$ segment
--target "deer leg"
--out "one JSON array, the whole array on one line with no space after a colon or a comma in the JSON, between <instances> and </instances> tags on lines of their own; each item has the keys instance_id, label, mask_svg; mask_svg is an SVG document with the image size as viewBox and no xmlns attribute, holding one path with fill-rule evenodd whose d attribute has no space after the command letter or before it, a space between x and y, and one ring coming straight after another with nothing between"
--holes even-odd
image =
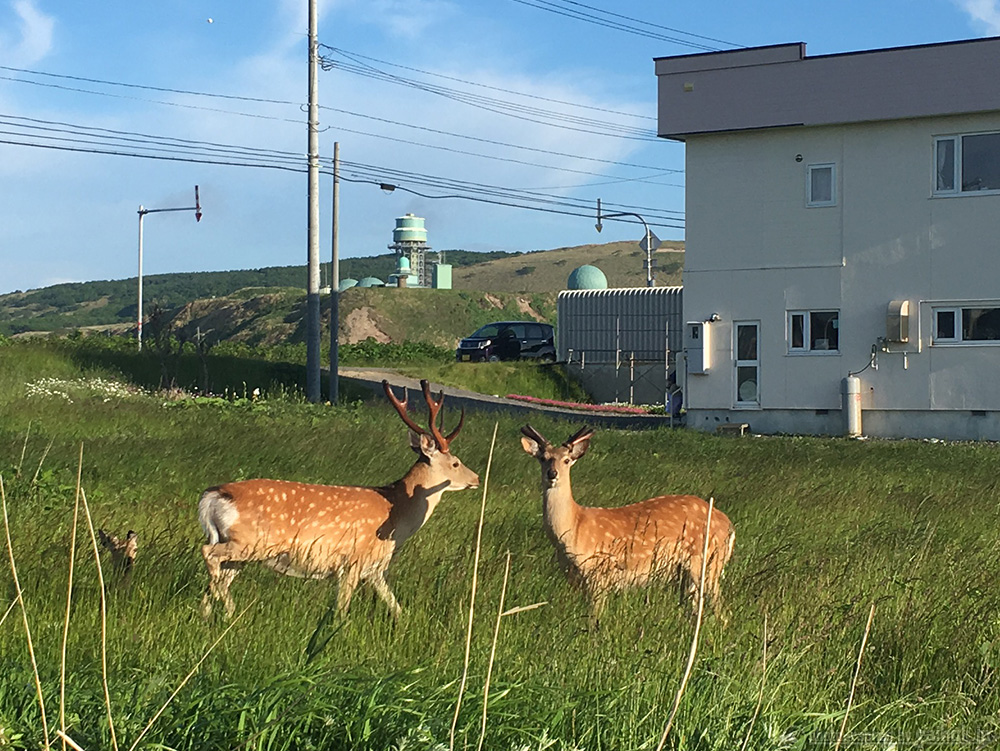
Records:
<instances>
[{"instance_id":1,"label":"deer leg","mask_svg":"<svg viewBox=\"0 0 1000 751\"><path fill-rule=\"evenodd\" d=\"M338 581L337 612L342 616L347 615L353 594L360 581L360 569L356 566L352 566L340 574Z\"/></svg>"},{"instance_id":2,"label":"deer leg","mask_svg":"<svg viewBox=\"0 0 1000 751\"><path fill-rule=\"evenodd\" d=\"M229 592L229 586L238 573L240 565L251 558L251 554L241 547L235 546L231 543L220 543L215 545L207 544L202 547L202 553L210 578L209 585L202 599L201 610L203 617L207 618L211 615L213 599L223 602L226 611L227 617L231 617L235 610L235 605Z\"/></svg>"},{"instance_id":3,"label":"deer leg","mask_svg":"<svg viewBox=\"0 0 1000 751\"><path fill-rule=\"evenodd\" d=\"M600 623L600 617L605 607L607 591L603 588L593 588L588 592L591 606L590 622L591 628L596 631L599 627Z\"/></svg>"},{"instance_id":4,"label":"deer leg","mask_svg":"<svg viewBox=\"0 0 1000 751\"><path fill-rule=\"evenodd\" d=\"M384 578L384 572L379 572L368 579L369 582L378 594L390 609L393 619L398 620L401 614L401 608L393 593Z\"/></svg>"}]
</instances>

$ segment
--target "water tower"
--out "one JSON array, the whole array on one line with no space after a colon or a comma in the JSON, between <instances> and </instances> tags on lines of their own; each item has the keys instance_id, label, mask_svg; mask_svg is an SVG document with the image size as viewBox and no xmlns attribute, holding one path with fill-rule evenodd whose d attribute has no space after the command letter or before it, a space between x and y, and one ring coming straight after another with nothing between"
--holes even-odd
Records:
<instances>
[{"instance_id":1,"label":"water tower","mask_svg":"<svg viewBox=\"0 0 1000 751\"><path fill-rule=\"evenodd\" d=\"M428 288L432 286L432 270L425 258L427 251L431 249L427 242L427 231L424 225L425 219L408 213L394 220L396 224L393 234L393 243L387 247L401 257L408 257L410 264L410 274L417 278L419 286Z\"/></svg>"}]
</instances>

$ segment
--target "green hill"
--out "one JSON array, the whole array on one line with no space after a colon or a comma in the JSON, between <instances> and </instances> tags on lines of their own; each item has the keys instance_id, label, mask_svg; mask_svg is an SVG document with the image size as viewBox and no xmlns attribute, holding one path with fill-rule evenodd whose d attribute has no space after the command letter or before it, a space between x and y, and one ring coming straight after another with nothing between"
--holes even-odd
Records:
<instances>
[{"instance_id":1,"label":"green hill","mask_svg":"<svg viewBox=\"0 0 1000 751\"><path fill-rule=\"evenodd\" d=\"M456 346L458 340L490 320L534 320L554 322L556 293L475 293L470 291L379 288L351 288L340 295L339 316L339 342L346 344L358 343L370 338L383 342L419 341L450 349ZM200 333L210 344L223 340L255 345L296 344L306 342L305 297L297 290L245 290L227 297L195 301L166 316L164 323L181 338L192 342ZM325 299L322 307L322 342L328 342L329 300ZM149 323L148 335L153 336L157 324Z\"/></svg>"},{"instance_id":2,"label":"green hill","mask_svg":"<svg viewBox=\"0 0 1000 751\"><path fill-rule=\"evenodd\" d=\"M453 265L453 290L349 290L341 299L341 337L352 342L366 328L374 338L390 340L421 338L450 346L473 325L502 317L554 320L554 300L574 268L585 263L601 267L612 287L645 285L644 254L633 241L522 253L447 251L446 261ZM245 270L154 275L143 278L147 317L155 316L191 334L212 331L214 337L258 343L304 340L302 317L306 271L304 265ZM137 278L123 280L71 283L0 296L0 335L107 328L124 332L135 325ZM340 278L374 276L385 279L395 266L394 254L342 260ZM672 248L658 252L657 284L679 284L683 257L681 243L664 243ZM325 264L323 279L329 279L329 264Z\"/></svg>"}]
</instances>

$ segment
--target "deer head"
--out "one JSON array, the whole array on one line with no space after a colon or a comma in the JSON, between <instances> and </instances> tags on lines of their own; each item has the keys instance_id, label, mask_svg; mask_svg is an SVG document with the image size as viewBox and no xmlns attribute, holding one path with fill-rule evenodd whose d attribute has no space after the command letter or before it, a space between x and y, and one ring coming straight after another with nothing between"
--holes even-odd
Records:
<instances>
[{"instance_id":1,"label":"deer head","mask_svg":"<svg viewBox=\"0 0 1000 751\"><path fill-rule=\"evenodd\" d=\"M521 443L526 453L536 458L541 466L543 487L555 487L569 482L569 470L577 460L584 456L589 448L589 443L594 431L588 427L583 427L559 446L552 446L537 430L526 424L521 430L522 434Z\"/></svg>"}]
</instances>

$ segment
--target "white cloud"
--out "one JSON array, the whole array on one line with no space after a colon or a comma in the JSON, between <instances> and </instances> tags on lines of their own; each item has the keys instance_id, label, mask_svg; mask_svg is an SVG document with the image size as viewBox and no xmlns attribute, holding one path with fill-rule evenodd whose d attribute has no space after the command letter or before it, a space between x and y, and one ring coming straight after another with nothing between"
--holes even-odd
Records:
<instances>
[{"instance_id":1,"label":"white cloud","mask_svg":"<svg viewBox=\"0 0 1000 751\"><path fill-rule=\"evenodd\" d=\"M956 0L959 7L964 11L980 26L990 35L1000 35L1000 0Z\"/></svg>"},{"instance_id":2,"label":"white cloud","mask_svg":"<svg viewBox=\"0 0 1000 751\"><path fill-rule=\"evenodd\" d=\"M376 0L371 3L369 17L371 22L383 27L390 37L412 40L420 39L432 24L438 24L454 11L452 3L439 0Z\"/></svg>"},{"instance_id":3,"label":"white cloud","mask_svg":"<svg viewBox=\"0 0 1000 751\"><path fill-rule=\"evenodd\" d=\"M44 58L52 48L55 19L39 10L34 0L16 0L10 5L19 20L19 29L13 34L0 32L0 48L7 48L8 54L4 57L15 65L32 65Z\"/></svg>"}]
</instances>

